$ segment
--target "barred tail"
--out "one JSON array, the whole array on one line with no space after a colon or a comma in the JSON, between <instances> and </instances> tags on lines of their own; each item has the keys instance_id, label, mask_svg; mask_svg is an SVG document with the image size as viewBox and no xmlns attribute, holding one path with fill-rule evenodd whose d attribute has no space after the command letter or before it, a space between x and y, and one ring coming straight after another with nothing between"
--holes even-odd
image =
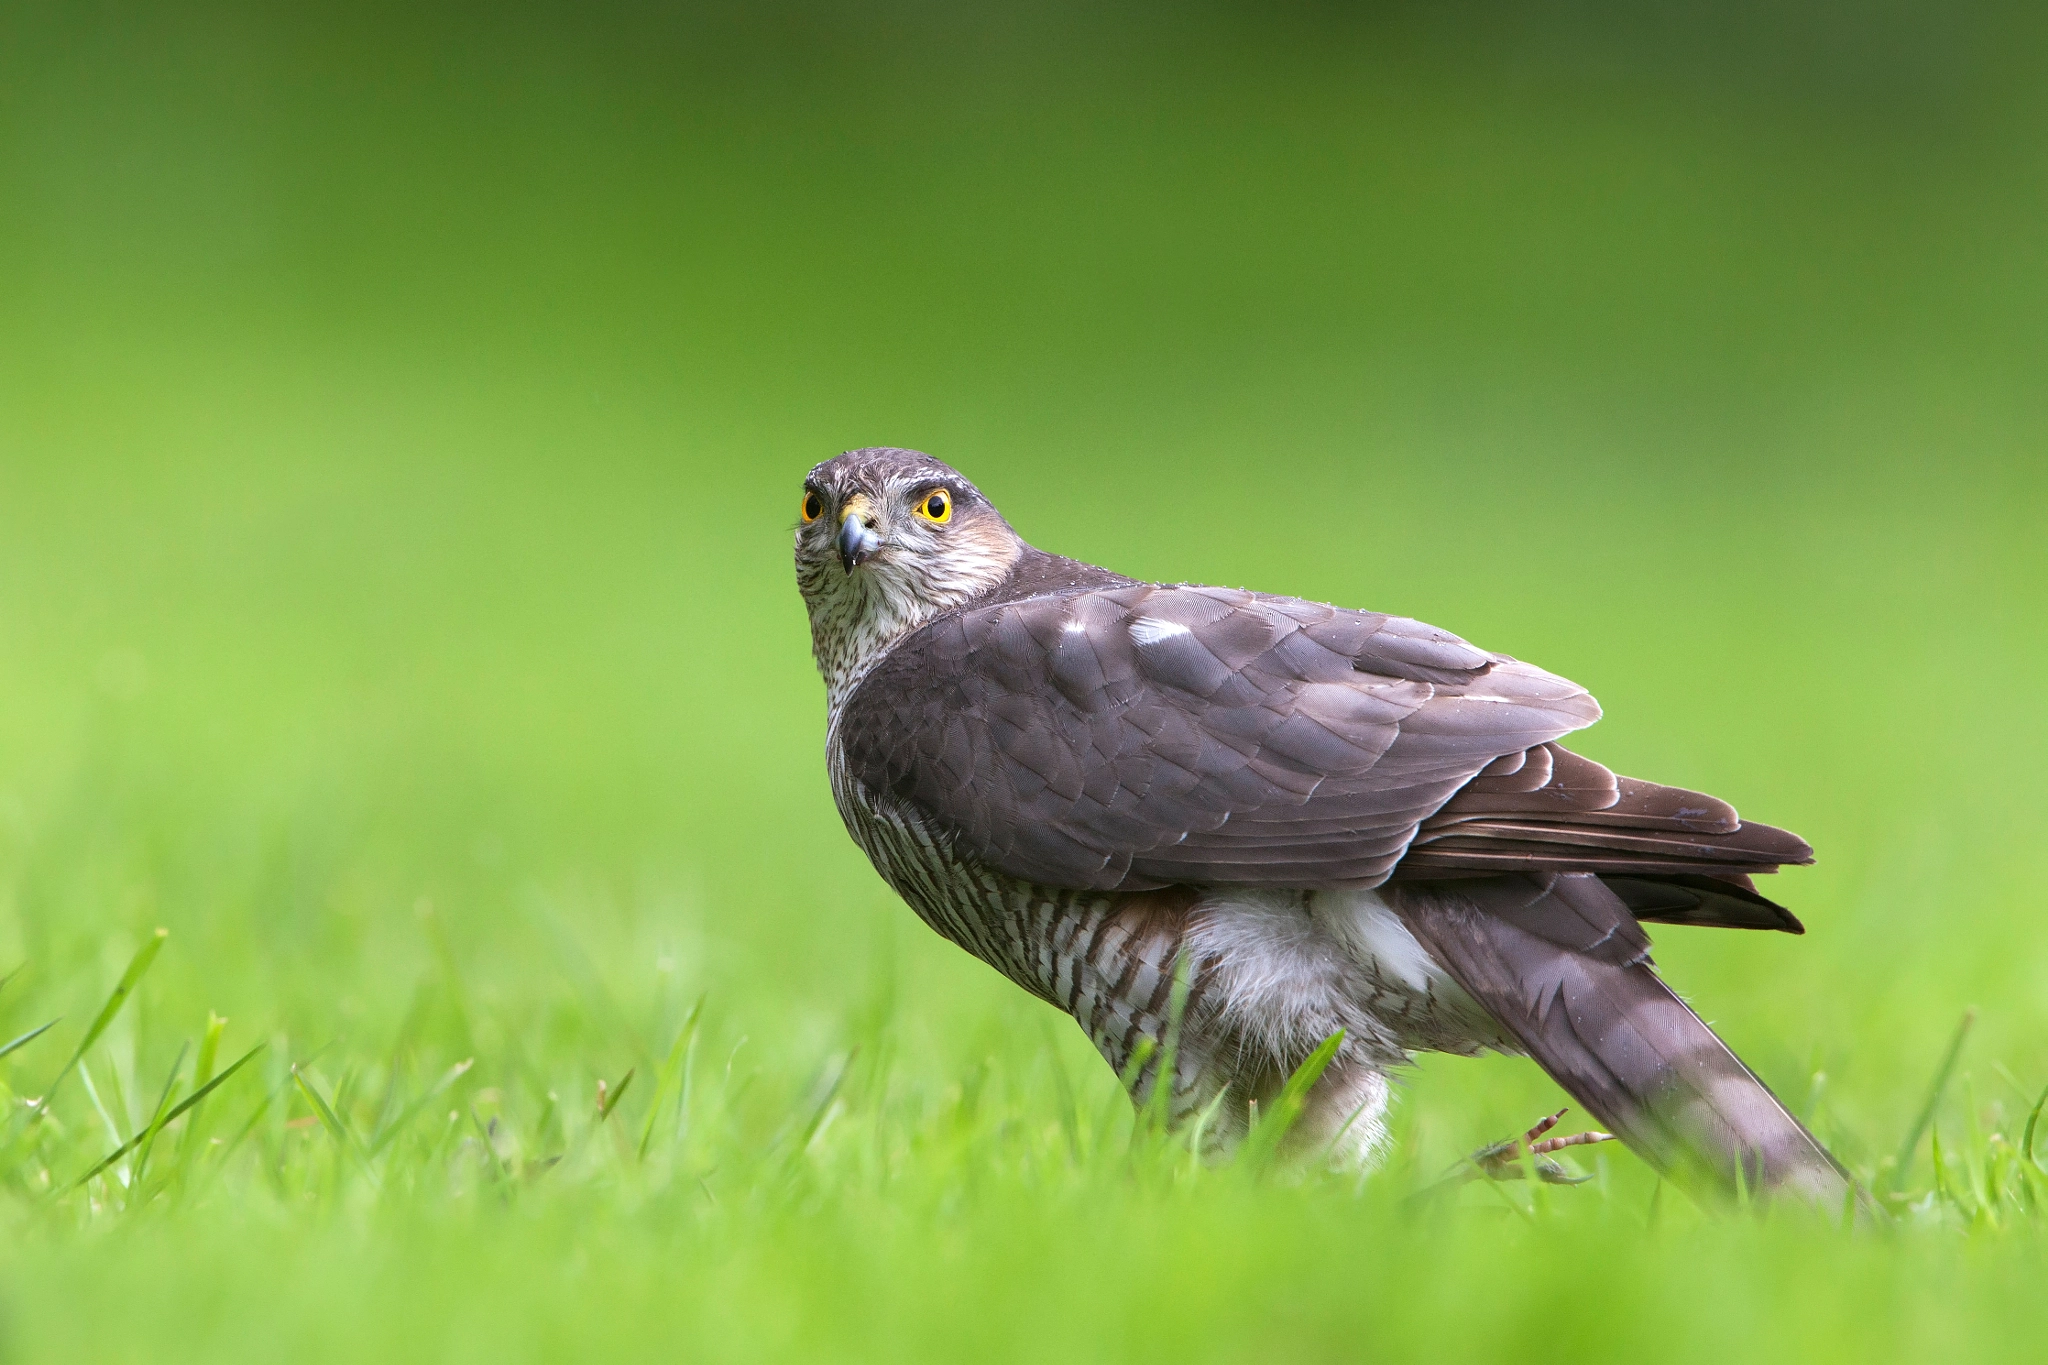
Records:
<instances>
[{"instance_id":1,"label":"barred tail","mask_svg":"<svg viewBox=\"0 0 2048 1365\"><path fill-rule=\"evenodd\" d=\"M1658 977L1650 961L1648 938L1622 899L1592 874L1502 876L1388 887L1385 893L1420 942L1567 1092L1662 1174L1689 1186L1755 1193L1788 1192L1819 1206L1841 1209L1855 1187L1848 1173L1692 1010Z\"/></svg>"}]
</instances>

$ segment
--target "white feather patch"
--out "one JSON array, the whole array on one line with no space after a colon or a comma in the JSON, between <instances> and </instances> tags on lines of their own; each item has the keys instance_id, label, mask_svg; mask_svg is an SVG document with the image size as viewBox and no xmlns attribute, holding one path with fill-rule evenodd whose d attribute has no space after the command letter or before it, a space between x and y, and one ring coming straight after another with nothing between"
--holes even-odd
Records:
<instances>
[{"instance_id":1,"label":"white feather patch","mask_svg":"<svg viewBox=\"0 0 2048 1365\"><path fill-rule=\"evenodd\" d=\"M1134 642L1140 646L1154 645L1166 640L1191 634L1189 627L1179 623L1141 616L1133 620L1127 630Z\"/></svg>"},{"instance_id":2,"label":"white feather patch","mask_svg":"<svg viewBox=\"0 0 2048 1365\"><path fill-rule=\"evenodd\" d=\"M1342 944L1348 956L1387 982L1399 984L1420 996L1449 982L1445 973L1376 892L1365 890L1348 892L1330 891L1315 893L1312 911L1317 922Z\"/></svg>"}]
</instances>

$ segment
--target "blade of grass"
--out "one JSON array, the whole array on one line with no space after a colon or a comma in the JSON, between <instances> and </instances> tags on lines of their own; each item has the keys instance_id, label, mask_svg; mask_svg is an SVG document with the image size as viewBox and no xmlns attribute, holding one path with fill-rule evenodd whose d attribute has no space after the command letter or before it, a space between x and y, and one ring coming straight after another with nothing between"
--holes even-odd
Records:
<instances>
[{"instance_id":1,"label":"blade of grass","mask_svg":"<svg viewBox=\"0 0 2048 1365\"><path fill-rule=\"evenodd\" d=\"M1228 1097L1228 1090L1219 1091L1197 1114L1188 1134L1188 1145L1190 1157L1189 1170L1191 1174L1200 1170L1203 1163L1208 1131Z\"/></svg>"},{"instance_id":2,"label":"blade of grass","mask_svg":"<svg viewBox=\"0 0 2048 1365\"><path fill-rule=\"evenodd\" d=\"M491 1157L487 1169L494 1181L514 1173L520 1148L516 1137L497 1115L487 1121L477 1114L473 1101L467 1108L468 1115L482 1145L482 1150Z\"/></svg>"},{"instance_id":3,"label":"blade of grass","mask_svg":"<svg viewBox=\"0 0 2048 1365\"><path fill-rule=\"evenodd\" d=\"M81 1039L70 1058L45 1090L31 1117L31 1123L39 1122L46 1113L57 1089L112 1021L154 961L168 936L167 928L159 927L135 954L94 1020Z\"/></svg>"},{"instance_id":4,"label":"blade of grass","mask_svg":"<svg viewBox=\"0 0 2048 1365\"><path fill-rule=\"evenodd\" d=\"M288 1075L264 1094L233 1138L226 1142L215 1163L216 1174L225 1167L228 1160L250 1136L268 1113L271 1107L292 1084Z\"/></svg>"},{"instance_id":5,"label":"blade of grass","mask_svg":"<svg viewBox=\"0 0 2048 1365\"><path fill-rule=\"evenodd\" d=\"M1975 1009L1965 1011L1935 1076L1919 1114L1900 1147L1887 1187L1889 1192L1896 1193L1903 1190L1921 1137L1928 1131L1954 1071L1968 1034L1974 1022Z\"/></svg>"},{"instance_id":6,"label":"blade of grass","mask_svg":"<svg viewBox=\"0 0 2048 1365\"><path fill-rule=\"evenodd\" d=\"M1953 1188L1939 1138L1938 1125L1929 1131L1930 1162L1933 1170L1934 1190L1937 1199L1948 1203L1967 1216L1974 1212Z\"/></svg>"},{"instance_id":7,"label":"blade of grass","mask_svg":"<svg viewBox=\"0 0 2048 1365\"><path fill-rule=\"evenodd\" d=\"M2014 1095L2023 1103L2027 1100L2029 1092L2017 1079L2003 1062L1993 1061L1990 1065L1990 1070L2013 1091Z\"/></svg>"},{"instance_id":8,"label":"blade of grass","mask_svg":"<svg viewBox=\"0 0 2048 1365\"><path fill-rule=\"evenodd\" d=\"M188 1044L182 1045L167 1076L159 1101L142 1133L138 1135L136 1163L131 1183L139 1186L146 1171L155 1136L165 1121L164 1116L171 1104L177 1088L179 1075L189 1048Z\"/></svg>"},{"instance_id":9,"label":"blade of grass","mask_svg":"<svg viewBox=\"0 0 2048 1365\"><path fill-rule=\"evenodd\" d=\"M66 1188L74 1189L90 1180L125 1155L141 1141L195 1107L263 1050L264 1044L259 1043L167 1112L145 1132L108 1155ZM257 1115L269 1105L267 1098ZM249 1127L253 1128L255 1120L252 1116Z\"/></svg>"},{"instance_id":10,"label":"blade of grass","mask_svg":"<svg viewBox=\"0 0 2048 1365\"><path fill-rule=\"evenodd\" d=\"M693 1110L695 1063L696 1052L703 1038L703 1029L693 1031L689 1045L685 1050L679 1086L673 1141L679 1145L685 1141L691 1130L691 1117Z\"/></svg>"},{"instance_id":11,"label":"blade of grass","mask_svg":"<svg viewBox=\"0 0 2048 1365\"><path fill-rule=\"evenodd\" d=\"M823 1124L826 1115L859 1051L856 1046L828 1064L813 1087L806 1109L806 1116L799 1128L785 1164L785 1173L793 1171Z\"/></svg>"},{"instance_id":12,"label":"blade of grass","mask_svg":"<svg viewBox=\"0 0 2048 1365\"><path fill-rule=\"evenodd\" d=\"M363 1072L352 1060L344 1059L339 1077L334 1084L332 1105L338 1113L350 1110Z\"/></svg>"},{"instance_id":13,"label":"blade of grass","mask_svg":"<svg viewBox=\"0 0 2048 1365\"><path fill-rule=\"evenodd\" d=\"M2048 1105L2048 1087L2044 1087L2040 1097L2035 1101L2024 1127L2020 1148L2022 1156L2026 1162L2032 1165L2044 1175L2048 1177L2048 1166L2043 1166L2034 1150L2036 1132L2044 1107Z\"/></svg>"},{"instance_id":14,"label":"blade of grass","mask_svg":"<svg viewBox=\"0 0 2048 1365\"><path fill-rule=\"evenodd\" d=\"M540 1115L532 1126L536 1147L543 1150L551 1146L559 1148L561 1144L559 1101L556 1093L551 1090L545 1093L545 1100Z\"/></svg>"},{"instance_id":15,"label":"blade of grass","mask_svg":"<svg viewBox=\"0 0 2048 1365\"><path fill-rule=\"evenodd\" d=\"M193 1079L195 1090L205 1086L212 1079L218 1055L218 1047L228 1021L209 1010L206 1027L203 1033L195 1065ZM179 1150L181 1157L192 1151L201 1138L203 1115L195 1110L181 1138Z\"/></svg>"},{"instance_id":16,"label":"blade of grass","mask_svg":"<svg viewBox=\"0 0 2048 1365\"><path fill-rule=\"evenodd\" d=\"M1119 1081L1125 1096L1124 1105L1116 1107L1110 1115L1105 1115L1101 1130L1109 1132L1116 1113L1124 1112L1125 1106L1136 1104L1137 1088L1146 1068L1157 1051L1157 1043L1150 1035L1143 1035L1138 1038L1124 1067L1119 1073ZM1142 1114L1134 1111L1130 1138L1133 1143L1137 1142L1143 1130Z\"/></svg>"},{"instance_id":17,"label":"blade of grass","mask_svg":"<svg viewBox=\"0 0 2048 1365\"><path fill-rule=\"evenodd\" d=\"M635 1077L637 1068L630 1068L621 1078L617 1086L608 1088L606 1082L600 1077L597 1086L598 1114L601 1123L607 1121Z\"/></svg>"},{"instance_id":18,"label":"blade of grass","mask_svg":"<svg viewBox=\"0 0 2048 1365\"><path fill-rule=\"evenodd\" d=\"M657 1071L655 1094L637 1151L638 1159L645 1161L661 1116L670 1098L677 1091L683 1058L693 1038L705 997L701 994L683 1022L667 1056Z\"/></svg>"},{"instance_id":19,"label":"blade of grass","mask_svg":"<svg viewBox=\"0 0 2048 1365\"><path fill-rule=\"evenodd\" d=\"M366 1159L359 1142L329 1103L300 1067L295 1064L291 1069L292 1078L311 1103L322 1124L350 1156L360 1164L366 1164Z\"/></svg>"},{"instance_id":20,"label":"blade of grass","mask_svg":"<svg viewBox=\"0 0 2048 1365\"><path fill-rule=\"evenodd\" d=\"M1172 1096L1175 1088L1180 1034L1191 982L1191 966L1186 953L1176 953L1173 980L1160 1060L1144 1110L1145 1126L1156 1132L1163 1132L1170 1124L1172 1113Z\"/></svg>"},{"instance_id":21,"label":"blade of grass","mask_svg":"<svg viewBox=\"0 0 2048 1365\"><path fill-rule=\"evenodd\" d=\"M426 1091L416 1099L395 1119L385 1125L374 1134L368 1148L368 1155L374 1157L379 1153L421 1113L452 1085L471 1069L475 1058L468 1058L452 1066Z\"/></svg>"},{"instance_id":22,"label":"blade of grass","mask_svg":"<svg viewBox=\"0 0 2048 1365\"><path fill-rule=\"evenodd\" d=\"M407 1077L406 1059L402 1048L393 1048L386 1066L384 1082L381 1088L378 1100L367 1124L367 1130L373 1135L383 1131L391 1115L401 1087Z\"/></svg>"},{"instance_id":23,"label":"blade of grass","mask_svg":"<svg viewBox=\"0 0 2048 1365\"><path fill-rule=\"evenodd\" d=\"M1143 1071L1157 1050L1157 1043L1149 1035L1140 1037L1133 1047L1131 1055L1119 1077L1123 1089L1129 1094L1134 1093Z\"/></svg>"},{"instance_id":24,"label":"blade of grass","mask_svg":"<svg viewBox=\"0 0 2048 1365\"><path fill-rule=\"evenodd\" d=\"M1253 1172L1262 1172L1270 1167L1287 1135L1305 1108L1307 1094L1333 1059L1344 1040L1344 1031L1340 1029L1328 1037L1294 1070L1244 1142L1239 1161Z\"/></svg>"},{"instance_id":25,"label":"blade of grass","mask_svg":"<svg viewBox=\"0 0 2048 1365\"><path fill-rule=\"evenodd\" d=\"M4 1058L52 1028L61 1020L62 1016L26 1032L0 1046L0 1058Z\"/></svg>"},{"instance_id":26,"label":"blade of grass","mask_svg":"<svg viewBox=\"0 0 2048 1365\"><path fill-rule=\"evenodd\" d=\"M219 1042L223 1034L227 1020L209 1010L207 1024L203 1034L195 1064L193 1081L195 1086L203 1085L210 1079L217 1060Z\"/></svg>"},{"instance_id":27,"label":"blade of grass","mask_svg":"<svg viewBox=\"0 0 2048 1365\"><path fill-rule=\"evenodd\" d=\"M90 1102L112 1138L118 1144L125 1142L122 1131L103 1100L88 1068L84 1063L80 1063L78 1069Z\"/></svg>"},{"instance_id":28,"label":"blade of grass","mask_svg":"<svg viewBox=\"0 0 2048 1365\"><path fill-rule=\"evenodd\" d=\"M1975 1092L1973 1075L1965 1074L1963 1078L1966 1127L1966 1141L1959 1158L1963 1177L1986 1220L1995 1221L1997 1200L1994 1172L1995 1168L1994 1155L1986 1140L1980 1119L1979 1102Z\"/></svg>"},{"instance_id":29,"label":"blade of grass","mask_svg":"<svg viewBox=\"0 0 2048 1365\"><path fill-rule=\"evenodd\" d=\"M1359 1120L1372 1105L1372 1100L1367 1100L1354 1108L1325 1143L1323 1149L1323 1158L1326 1162L1335 1161L1339 1146Z\"/></svg>"}]
</instances>

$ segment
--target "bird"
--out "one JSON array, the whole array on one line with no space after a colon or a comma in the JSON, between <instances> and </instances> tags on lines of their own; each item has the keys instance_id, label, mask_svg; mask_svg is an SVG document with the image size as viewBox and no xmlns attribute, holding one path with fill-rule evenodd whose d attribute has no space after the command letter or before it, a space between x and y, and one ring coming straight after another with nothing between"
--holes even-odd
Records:
<instances>
[{"instance_id":1,"label":"bird","mask_svg":"<svg viewBox=\"0 0 2048 1365\"><path fill-rule=\"evenodd\" d=\"M1366 1170L1385 1158L1391 1085L1419 1052L1524 1054L1661 1175L1689 1189L1835 1205L1861 1196L1850 1174L1656 972L1645 922L1804 933L1797 917L1758 891L1752 877L1814 861L1809 845L1706 794L1621 776L1558 743L1602 715L1585 687L1410 618L1235 588L1143 581L1032 547L973 483L930 454L866 446L818 463L803 480L793 560L827 704L826 765L835 804L852 839L925 925L1077 1022L1132 1096L1221 1153L1239 1145L1311 1056L1328 1056L1285 1139L1290 1150Z\"/></svg>"}]
</instances>

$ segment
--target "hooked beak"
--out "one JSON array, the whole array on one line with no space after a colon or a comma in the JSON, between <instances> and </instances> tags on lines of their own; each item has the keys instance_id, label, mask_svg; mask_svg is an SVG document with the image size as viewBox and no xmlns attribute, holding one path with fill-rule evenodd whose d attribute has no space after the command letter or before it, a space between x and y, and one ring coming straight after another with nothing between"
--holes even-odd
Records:
<instances>
[{"instance_id":1,"label":"hooked beak","mask_svg":"<svg viewBox=\"0 0 2048 1365\"><path fill-rule=\"evenodd\" d=\"M881 546L881 538L873 529L869 514L870 505L866 497L857 495L844 506L841 515L841 526L836 542L839 556L844 570L848 574L871 557Z\"/></svg>"}]
</instances>

